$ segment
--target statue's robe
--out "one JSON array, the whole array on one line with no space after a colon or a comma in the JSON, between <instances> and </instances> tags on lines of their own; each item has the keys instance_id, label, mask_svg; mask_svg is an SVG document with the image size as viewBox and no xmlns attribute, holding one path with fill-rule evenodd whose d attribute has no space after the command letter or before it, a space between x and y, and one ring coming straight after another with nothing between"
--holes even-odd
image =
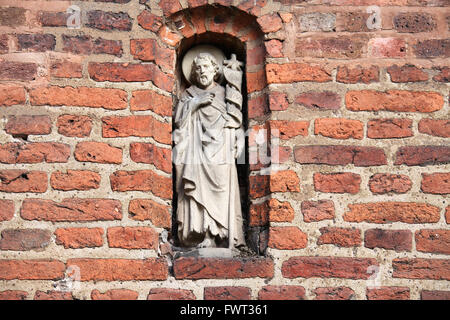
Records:
<instances>
[{"instance_id":1,"label":"statue's robe","mask_svg":"<svg viewBox=\"0 0 450 320\"><path fill-rule=\"evenodd\" d=\"M202 237L208 231L214 236L218 236L222 239L228 239L230 214L233 219L234 226L233 230L235 247L245 243L244 239L237 170L235 162L235 129L227 125L231 120L227 112L225 101L225 89L216 83L212 88L204 90L193 85L184 92L176 108L174 137L175 147L173 153L176 171L176 188L178 196L177 206L178 236L181 243L186 246L195 246ZM209 92L215 95L212 104L200 107L193 112L192 98Z\"/></svg>"}]
</instances>

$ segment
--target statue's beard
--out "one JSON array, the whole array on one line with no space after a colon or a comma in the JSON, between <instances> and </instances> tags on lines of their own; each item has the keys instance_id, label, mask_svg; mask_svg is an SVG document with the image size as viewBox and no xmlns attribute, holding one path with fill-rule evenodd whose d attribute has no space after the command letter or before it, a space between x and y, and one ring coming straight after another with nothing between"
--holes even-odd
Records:
<instances>
[{"instance_id":1,"label":"statue's beard","mask_svg":"<svg viewBox=\"0 0 450 320\"><path fill-rule=\"evenodd\" d=\"M208 87L212 83L213 79L205 75L200 75L197 77L197 81L200 86L204 88L204 87Z\"/></svg>"}]
</instances>

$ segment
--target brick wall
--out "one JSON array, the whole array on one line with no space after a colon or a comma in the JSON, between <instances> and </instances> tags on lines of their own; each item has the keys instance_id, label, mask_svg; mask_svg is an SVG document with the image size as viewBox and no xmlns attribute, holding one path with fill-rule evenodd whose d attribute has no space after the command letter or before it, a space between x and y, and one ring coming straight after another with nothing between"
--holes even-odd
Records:
<instances>
[{"instance_id":1,"label":"brick wall","mask_svg":"<svg viewBox=\"0 0 450 320\"><path fill-rule=\"evenodd\" d=\"M449 104L450 11L447 0L215 0L89 0L84 1L0 0L0 299L400 299L448 299L450 274L450 201L450 133ZM170 242L172 227L172 205L171 120L173 104L182 87L178 59L194 41L217 41L230 39L226 46L241 45L246 63L246 91L248 127L253 130L248 140L250 158L266 147L278 156L279 168L264 176L265 165L258 162L249 165L247 233L254 255L231 259L207 258L173 258ZM258 146L254 134L262 130L278 144ZM80 28L68 28L77 24L77 11L66 11L72 5L80 9Z\"/></svg>"}]
</instances>

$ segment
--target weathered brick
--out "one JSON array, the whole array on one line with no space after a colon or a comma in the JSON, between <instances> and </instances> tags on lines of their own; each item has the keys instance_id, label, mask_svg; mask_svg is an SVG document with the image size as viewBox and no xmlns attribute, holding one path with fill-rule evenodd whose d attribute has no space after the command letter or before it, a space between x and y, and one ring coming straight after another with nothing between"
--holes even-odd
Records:
<instances>
[{"instance_id":1,"label":"weathered brick","mask_svg":"<svg viewBox=\"0 0 450 320\"><path fill-rule=\"evenodd\" d=\"M25 102L25 91L23 87L12 85L4 85L0 86L0 106L9 106L13 105L24 104Z\"/></svg>"},{"instance_id":2,"label":"weathered brick","mask_svg":"<svg viewBox=\"0 0 450 320\"><path fill-rule=\"evenodd\" d=\"M400 222L413 224L414 223L434 223L440 220L439 207L424 203L404 202L378 202L374 203L348 204L350 210L344 213L344 221L353 222L387 223Z\"/></svg>"},{"instance_id":3,"label":"weathered brick","mask_svg":"<svg viewBox=\"0 0 450 320\"><path fill-rule=\"evenodd\" d=\"M363 83L368 84L374 82L379 82L379 68L376 66L364 67L359 65L354 67L343 66L339 66L337 72L336 77L336 81L344 83L349 83L353 84L358 83Z\"/></svg>"},{"instance_id":4,"label":"weathered brick","mask_svg":"<svg viewBox=\"0 0 450 320\"><path fill-rule=\"evenodd\" d=\"M340 247L351 247L360 246L361 242L361 231L358 229L354 229L334 227L323 227L318 230L321 232L321 236L318 239L317 244L321 245L324 244L333 244Z\"/></svg>"},{"instance_id":5,"label":"weathered brick","mask_svg":"<svg viewBox=\"0 0 450 320\"><path fill-rule=\"evenodd\" d=\"M39 11L38 16L38 20L43 27L66 27L67 25L68 18L70 17L70 14L65 12L55 12Z\"/></svg>"},{"instance_id":6,"label":"weathered brick","mask_svg":"<svg viewBox=\"0 0 450 320\"><path fill-rule=\"evenodd\" d=\"M103 88L96 88L80 87L76 88L70 87L65 87L52 86L48 87L43 87L30 90L30 101L32 105L69 106L87 107L98 108L103 108L112 110L127 109L127 92L121 89Z\"/></svg>"},{"instance_id":7,"label":"weathered brick","mask_svg":"<svg viewBox=\"0 0 450 320\"><path fill-rule=\"evenodd\" d=\"M415 232L416 249L417 251L426 252L446 254L450 254L450 231L443 229L422 229Z\"/></svg>"},{"instance_id":8,"label":"weathered brick","mask_svg":"<svg viewBox=\"0 0 450 320\"><path fill-rule=\"evenodd\" d=\"M58 133L68 137L87 137L90 135L92 128L92 119L88 116L76 115L72 115L66 114L58 117L56 124L58 128Z\"/></svg>"},{"instance_id":9,"label":"weathered brick","mask_svg":"<svg viewBox=\"0 0 450 320\"><path fill-rule=\"evenodd\" d=\"M132 290L126 289L112 289L108 290L103 293L96 289L91 292L91 299L94 300L137 300L139 295L138 292Z\"/></svg>"},{"instance_id":10,"label":"weathered brick","mask_svg":"<svg viewBox=\"0 0 450 320\"><path fill-rule=\"evenodd\" d=\"M424 12L408 12L406 13L400 13L395 16L393 20L394 29L398 32L416 33L419 32L429 32L435 29L437 24L436 23L435 17L428 13Z\"/></svg>"},{"instance_id":11,"label":"weathered brick","mask_svg":"<svg viewBox=\"0 0 450 320\"><path fill-rule=\"evenodd\" d=\"M270 92L269 97L269 109L273 111L281 111L285 110L289 107L289 103L287 99L287 95L285 93L277 92Z\"/></svg>"},{"instance_id":12,"label":"weathered brick","mask_svg":"<svg viewBox=\"0 0 450 320\"><path fill-rule=\"evenodd\" d=\"M175 60L175 51L173 50L162 47L153 39L131 39L130 42L130 52L134 58L143 61L154 61L158 66L162 66L168 69L173 69Z\"/></svg>"},{"instance_id":13,"label":"weathered brick","mask_svg":"<svg viewBox=\"0 0 450 320\"><path fill-rule=\"evenodd\" d=\"M404 65L400 67L396 65L387 68L387 71L389 74L392 82L400 83L405 82L414 82L427 81L429 77L427 73L417 67L413 65Z\"/></svg>"},{"instance_id":14,"label":"weathered brick","mask_svg":"<svg viewBox=\"0 0 450 320\"><path fill-rule=\"evenodd\" d=\"M4 34L5 35L0 35L0 53L2 54L7 53L9 52L8 35Z\"/></svg>"},{"instance_id":15,"label":"weathered brick","mask_svg":"<svg viewBox=\"0 0 450 320\"><path fill-rule=\"evenodd\" d=\"M120 220L122 216L121 202L117 200L101 199L87 199L72 198L68 199L65 199L58 203L52 200L42 199L24 199L20 212L21 218L27 220L50 221L59 222L68 221L79 222Z\"/></svg>"},{"instance_id":16,"label":"weathered brick","mask_svg":"<svg viewBox=\"0 0 450 320\"><path fill-rule=\"evenodd\" d=\"M267 203L269 211L268 212L268 217L270 222L289 222L293 220L295 214L294 210L289 202L281 202L276 199L270 199Z\"/></svg>"},{"instance_id":17,"label":"weathered brick","mask_svg":"<svg viewBox=\"0 0 450 320\"><path fill-rule=\"evenodd\" d=\"M58 228L55 232L55 243L58 245L63 245L65 249L75 249L86 248L101 247L103 244L103 235L104 233L103 228Z\"/></svg>"},{"instance_id":18,"label":"weathered brick","mask_svg":"<svg viewBox=\"0 0 450 320\"><path fill-rule=\"evenodd\" d=\"M290 121L274 120L270 120L269 123L272 136L278 137L283 140L286 140L300 135L303 136L307 136L308 132L309 122L307 121Z\"/></svg>"},{"instance_id":19,"label":"weathered brick","mask_svg":"<svg viewBox=\"0 0 450 320\"><path fill-rule=\"evenodd\" d=\"M301 209L303 216L303 222L315 222L330 219L334 219L335 215L335 210L333 201L329 200L321 200L317 201L303 201L301 204Z\"/></svg>"},{"instance_id":20,"label":"weathered brick","mask_svg":"<svg viewBox=\"0 0 450 320\"><path fill-rule=\"evenodd\" d=\"M41 229L4 229L1 233L0 246L0 250L24 251L35 250L42 250L50 244L50 239L51 235L50 231Z\"/></svg>"},{"instance_id":21,"label":"weathered brick","mask_svg":"<svg viewBox=\"0 0 450 320\"><path fill-rule=\"evenodd\" d=\"M288 64L270 64L266 65L266 69L267 81L269 84L274 83L289 83L306 81L319 82L327 82L332 80L330 73L318 66L313 66L305 64L293 63Z\"/></svg>"},{"instance_id":22,"label":"weathered brick","mask_svg":"<svg viewBox=\"0 0 450 320\"><path fill-rule=\"evenodd\" d=\"M450 260L446 259L435 259L413 258L397 258L399 259L394 259L392 263L393 271L392 277L395 278L419 279L440 280L450 280Z\"/></svg>"},{"instance_id":23,"label":"weathered brick","mask_svg":"<svg viewBox=\"0 0 450 320\"><path fill-rule=\"evenodd\" d=\"M80 258L78 259L70 259L67 261L67 265L77 265L80 269L81 281L128 281L151 280L166 280L168 276L168 266L165 259L155 258L149 258L141 260L135 259L106 259L84 258Z\"/></svg>"},{"instance_id":24,"label":"weathered brick","mask_svg":"<svg viewBox=\"0 0 450 320\"><path fill-rule=\"evenodd\" d=\"M333 145L326 145L322 146L318 145L312 146L302 146L294 148L294 155L295 161L304 164L316 164L339 165L353 164L356 166L374 166L387 164L386 156L382 148L374 147L368 147Z\"/></svg>"},{"instance_id":25,"label":"weathered brick","mask_svg":"<svg viewBox=\"0 0 450 320\"><path fill-rule=\"evenodd\" d=\"M266 51L265 48L262 44L251 49L247 49L246 54L246 65L247 67L252 66L264 65L266 55Z\"/></svg>"},{"instance_id":26,"label":"weathered brick","mask_svg":"<svg viewBox=\"0 0 450 320\"><path fill-rule=\"evenodd\" d=\"M121 40L110 40L102 38L97 38L94 40L91 36L83 35L70 36L66 35L62 35L63 45L63 51L72 53L85 55L96 54L109 54L121 57L123 52Z\"/></svg>"},{"instance_id":27,"label":"weathered brick","mask_svg":"<svg viewBox=\"0 0 450 320\"><path fill-rule=\"evenodd\" d=\"M336 20L336 31L341 32L339 31L356 32L369 32L370 30L367 25L368 17L369 19L370 14L363 11L353 11L349 12L338 12Z\"/></svg>"},{"instance_id":28,"label":"weathered brick","mask_svg":"<svg viewBox=\"0 0 450 320\"><path fill-rule=\"evenodd\" d=\"M5 130L8 134L15 135L45 135L51 133L51 120L49 116L42 115L30 116L25 115L21 116L12 116L8 117L8 121L5 126Z\"/></svg>"},{"instance_id":29,"label":"weathered brick","mask_svg":"<svg viewBox=\"0 0 450 320\"><path fill-rule=\"evenodd\" d=\"M336 18L335 14L329 13L314 12L312 13L306 13L299 16L299 21L300 31L305 32L320 31L327 32L332 31L336 31L335 26L336 22Z\"/></svg>"},{"instance_id":30,"label":"weathered brick","mask_svg":"<svg viewBox=\"0 0 450 320\"><path fill-rule=\"evenodd\" d=\"M194 294L191 290L183 289L161 288L153 288L152 290L151 288L147 297L147 300L196 300L196 296Z\"/></svg>"},{"instance_id":31,"label":"weathered brick","mask_svg":"<svg viewBox=\"0 0 450 320\"><path fill-rule=\"evenodd\" d=\"M159 147L152 144L144 143L130 143L130 157L134 162L151 164L155 165L155 167L168 173L171 173L172 171L171 150L169 149Z\"/></svg>"},{"instance_id":32,"label":"weathered brick","mask_svg":"<svg viewBox=\"0 0 450 320\"><path fill-rule=\"evenodd\" d=\"M35 52L40 52L51 51L55 49L56 39L54 35L50 34L18 34L17 37L18 45L18 49L22 51L25 50Z\"/></svg>"},{"instance_id":33,"label":"weathered brick","mask_svg":"<svg viewBox=\"0 0 450 320\"><path fill-rule=\"evenodd\" d=\"M378 266L376 259L370 258L331 257L293 257L282 263L282 275L286 278L298 278L296 277L309 278L315 277L324 278L336 278L359 279L368 279L371 274L367 272L368 266Z\"/></svg>"},{"instance_id":34,"label":"weathered brick","mask_svg":"<svg viewBox=\"0 0 450 320\"><path fill-rule=\"evenodd\" d=\"M87 11L87 21L86 26L89 27L101 30L110 31L130 31L132 27L132 19L127 13L121 12L117 13L113 12L106 12L98 10L92 11Z\"/></svg>"},{"instance_id":35,"label":"weathered brick","mask_svg":"<svg viewBox=\"0 0 450 320\"><path fill-rule=\"evenodd\" d=\"M283 27L283 23L279 15L275 13L273 14L268 14L257 18L257 22L261 28L261 29L264 33L268 33L275 32L279 30Z\"/></svg>"},{"instance_id":36,"label":"weathered brick","mask_svg":"<svg viewBox=\"0 0 450 320\"><path fill-rule=\"evenodd\" d=\"M450 173L436 173L428 174L422 173L421 191L425 193L440 194L450 194Z\"/></svg>"},{"instance_id":37,"label":"weathered brick","mask_svg":"<svg viewBox=\"0 0 450 320\"><path fill-rule=\"evenodd\" d=\"M293 285L269 285L261 288L258 294L258 299L261 300L305 300L305 288L301 286Z\"/></svg>"},{"instance_id":38,"label":"weathered brick","mask_svg":"<svg viewBox=\"0 0 450 320\"><path fill-rule=\"evenodd\" d=\"M164 122L160 122L151 116L147 115L145 116L110 116L102 118L102 136L106 138L127 137L131 136L144 137L152 137L158 142L166 144L171 144L172 138L171 133L172 129L171 124Z\"/></svg>"},{"instance_id":39,"label":"weathered brick","mask_svg":"<svg viewBox=\"0 0 450 320\"><path fill-rule=\"evenodd\" d=\"M8 300L26 300L28 294L26 291L14 290L6 290L4 291L0 291L0 299L1 301Z\"/></svg>"},{"instance_id":40,"label":"weathered brick","mask_svg":"<svg viewBox=\"0 0 450 320\"><path fill-rule=\"evenodd\" d=\"M267 77L263 69L260 70L255 72L247 72L246 76L247 84L247 91L248 93L260 91L266 87L266 81Z\"/></svg>"},{"instance_id":41,"label":"weathered brick","mask_svg":"<svg viewBox=\"0 0 450 320\"><path fill-rule=\"evenodd\" d=\"M328 37L324 38L318 37L298 38L296 41L296 56L301 57L333 58L344 59L353 59L361 57L367 42L365 39L352 37L340 36L342 37Z\"/></svg>"},{"instance_id":42,"label":"weathered brick","mask_svg":"<svg viewBox=\"0 0 450 320\"><path fill-rule=\"evenodd\" d=\"M430 39L428 40L418 41L413 47L414 52L417 57L422 58L432 58L439 57L446 58L450 57L450 39Z\"/></svg>"},{"instance_id":43,"label":"weathered brick","mask_svg":"<svg viewBox=\"0 0 450 320\"><path fill-rule=\"evenodd\" d=\"M437 68L440 72L440 73L434 76L433 79L434 81L443 82L450 82L450 67L439 67L441 68ZM450 18L449 21L450 23Z\"/></svg>"},{"instance_id":44,"label":"weathered brick","mask_svg":"<svg viewBox=\"0 0 450 320\"><path fill-rule=\"evenodd\" d=\"M327 91L322 92L308 92L301 94L296 97L295 102L306 107L307 108L317 110L336 110L340 108L341 100L340 96L333 92Z\"/></svg>"},{"instance_id":45,"label":"weathered brick","mask_svg":"<svg viewBox=\"0 0 450 320\"><path fill-rule=\"evenodd\" d=\"M331 174L314 173L313 177L314 183L314 187L316 191L332 193L346 193L355 194L359 192L360 188L361 178L359 174L349 173L329 173Z\"/></svg>"},{"instance_id":46,"label":"weathered brick","mask_svg":"<svg viewBox=\"0 0 450 320\"><path fill-rule=\"evenodd\" d=\"M307 245L307 235L298 228L296 227L271 227L269 231L269 240L268 247L283 250L292 250L305 248Z\"/></svg>"},{"instance_id":47,"label":"weathered brick","mask_svg":"<svg viewBox=\"0 0 450 320\"><path fill-rule=\"evenodd\" d=\"M412 235L411 231L407 230L393 230L373 229L369 229L365 231L364 238L364 246L371 249L376 248L380 248L388 250L394 250L398 252L402 251L406 251L410 252L412 248Z\"/></svg>"},{"instance_id":48,"label":"weathered brick","mask_svg":"<svg viewBox=\"0 0 450 320\"><path fill-rule=\"evenodd\" d=\"M122 163L122 150L123 149L111 146L107 143L90 141L83 142L79 142L76 146L74 153L74 156L77 161L86 162L103 163L107 163L118 164Z\"/></svg>"},{"instance_id":49,"label":"weathered brick","mask_svg":"<svg viewBox=\"0 0 450 320\"><path fill-rule=\"evenodd\" d=\"M263 116L268 113L268 109L267 96L263 94L256 97L253 97L249 99L247 104L248 106L248 117L251 119L257 118Z\"/></svg>"},{"instance_id":50,"label":"weathered brick","mask_svg":"<svg viewBox=\"0 0 450 320\"><path fill-rule=\"evenodd\" d=\"M159 235L153 228L147 227L112 227L107 229L107 234L108 244L110 248L138 249L157 249L158 245L158 239Z\"/></svg>"},{"instance_id":51,"label":"weathered brick","mask_svg":"<svg viewBox=\"0 0 450 320\"><path fill-rule=\"evenodd\" d=\"M199 279L231 279L254 278L272 278L274 273L274 262L269 258L246 258L234 259L206 258L183 257L175 260L174 263L174 274L176 279L190 279L194 280Z\"/></svg>"},{"instance_id":52,"label":"weathered brick","mask_svg":"<svg viewBox=\"0 0 450 320\"><path fill-rule=\"evenodd\" d=\"M412 187L412 183L409 177L405 175L379 173L374 175L370 177L369 184L369 188L373 193L378 194L383 194L392 192L395 193L405 193L409 191Z\"/></svg>"},{"instance_id":53,"label":"weathered brick","mask_svg":"<svg viewBox=\"0 0 450 320\"><path fill-rule=\"evenodd\" d=\"M170 97L159 94L154 91L150 90L140 90L136 91L133 91L132 97L130 101L130 111L143 111L150 110L160 115L165 116L172 116L172 107L173 103Z\"/></svg>"},{"instance_id":54,"label":"weathered brick","mask_svg":"<svg viewBox=\"0 0 450 320\"><path fill-rule=\"evenodd\" d=\"M16 27L21 26L26 24L26 17L25 15L26 11L24 8L18 7L3 7L1 8L0 9L0 25L5 26L12 27Z\"/></svg>"},{"instance_id":55,"label":"weathered brick","mask_svg":"<svg viewBox=\"0 0 450 320\"><path fill-rule=\"evenodd\" d=\"M317 288L313 291L316 296L315 295L315 300L350 300L353 298L355 293L351 288L347 287L319 287L321 288Z\"/></svg>"},{"instance_id":56,"label":"weathered brick","mask_svg":"<svg viewBox=\"0 0 450 320\"><path fill-rule=\"evenodd\" d=\"M157 203L155 201L148 199L134 199L130 201L128 210L131 219L141 221L150 220L152 224L156 227L169 228L171 227L171 217L168 206Z\"/></svg>"},{"instance_id":57,"label":"weathered brick","mask_svg":"<svg viewBox=\"0 0 450 320\"><path fill-rule=\"evenodd\" d=\"M367 288L366 293L367 300L410 300L410 291L409 287L381 287L379 288Z\"/></svg>"},{"instance_id":58,"label":"weathered brick","mask_svg":"<svg viewBox=\"0 0 450 320\"><path fill-rule=\"evenodd\" d=\"M53 163L62 163L67 162L70 155L70 146L66 144L49 142L23 143L13 142L0 145L0 162L5 163L38 163L42 162Z\"/></svg>"},{"instance_id":59,"label":"weathered brick","mask_svg":"<svg viewBox=\"0 0 450 320\"><path fill-rule=\"evenodd\" d=\"M50 75L55 78L82 78L82 66L80 63L72 62L68 60L59 60L51 63L50 68Z\"/></svg>"},{"instance_id":60,"label":"weathered brick","mask_svg":"<svg viewBox=\"0 0 450 320\"><path fill-rule=\"evenodd\" d=\"M9 170L0 170L0 192L24 193L22 192L42 193L47 190L47 174L42 171L31 171L15 169Z\"/></svg>"},{"instance_id":61,"label":"weathered brick","mask_svg":"<svg viewBox=\"0 0 450 320\"><path fill-rule=\"evenodd\" d=\"M430 290L422 290L421 293L421 300L450 300L450 291L446 291Z\"/></svg>"},{"instance_id":62,"label":"weathered brick","mask_svg":"<svg viewBox=\"0 0 450 320\"><path fill-rule=\"evenodd\" d=\"M60 261L47 259L23 260L12 260L0 259L0 279L5 280L58 280L64 278L65 264Z\"/></svg>"},{"instance_id":63,"label":"weathered brick","mask_svg":"<svg viewBox=\"0 0 450 320\"><path fill-rule=\"evenodd\" d=\"M412 119L396 119L375 119L368 121L367 126L367 138L378 139L403 138L413 136L412 127Z\"/></svg>"},{"instance_id":64,"label":"weathered brick","mask_svg":"<svg viewBox=\"0 0 450 320\"><path fill-rule=\"evenodd\" d=\"M445 215L445 219L447 224L450 224L450 206L447 206L446 208Z\"/></svg>"},{"instance_id":65,"label":"weathered brick","mask_svg":"<svg viewBox=\"0 0 450 320\"><path fill-rule=\"evenodd\" d=\"M251 300L251 292L250 288L246 287L236 286L227 286L223 287L204 287L204 300Z\"/></svg>"},{"instance_id":66,"label":"weathered brick","mask_svg":"<svg viewBox=\"0 0 450 320\"><path fill-rule=\"evenodd\" d=\"M146 10L144 10L137 16L138 23L142 28L155 32L159 30L162 25L162 17L154 15L150 11Z\"/></svg>"},{"instance_id":67,"label":"weathered brick","mask_svg":"<svg viewBox=\"0 0 450 320\"><path fill-rule=\"evenodd\" d=\"M278 171L270 175L270 192L300 192L300 181L295 171L289 170L285 170L283 171Z\"/></svg>"},{"instance_id":68,"label":"weathered brick","mask_svg":"<svg viewBox=\"0 0 450 320\"><path fill-rule=\"evenodd\" d=\"M34 300L73 300L73 297L71 292L58 291L54 291L50 290L45 292L38 289L35 293Z\"/></svg>"},{"instance_id":69,"label":"weathered brick","mask_svg":"<svg viewBox=\"0 0 450 320\"><path fill-rule=\"evenodd\" d=\"M36 79L37 75L37 65L34 63L25 62L5 61L0 61L0 80L24 81L31 81Z\"/></svg>"},{"instance_id":70,"label":"weathered brick","mask_svg":"<svg viewBox=\"0 0 450 320\"><path fill-rule=\"evenodd\" d=\"M158 175L151 170L139 170L137 171L115 171L110 177L111 187L113 191L125 192L126 191L150 191L155 195L164 199L172 199L172 179Z\"/></svg>"},{"instance_id":71,"label":"weathered brick","mask_svg":"<svg viewBox=\"0 0 450 320\"><path fill-rule=\"evenodd\" d=\"M358 139L363 139L363 124L361 121L341 118L323 118L321 119L316 119L314 127L314 134L332 138L337 139L347 139L351 138Z\"/></svg>"},{"instance_id":72,"label":"weathered brick","mask_svg":"<svg viewBox=\"0 0 450 320\"><path fill-rule=\"evenodd\" d=\"M284 56L283 51L283 42L280 41L276 39L271 39L273 40L265 41L264 43L267 54L271 57L277 58L281 58Z\"/></svg>"},{"instance_id":73,"label":"weathered brick","mask_svg":"<svg viewBox=\"0 0 450 320\"><path fill-rule=\"evenodd\" d=\"M442 119L422 119L419 121L418 128L419 132L422 133L430 135L439 137L448 138L450 137L450 120Z\"/></svg>"},{"instance_id":74,"label":"weathered brick","mask_svg":"<svg viewBox=\"0 0 450 320\"><path fill-rule=\"evenodd\" d=\"M442 109L444 101L442 96L438 93L434 92L397 90L389 90L385 92L382 92L370 90L364 90L360 91L347 91L345 100L347 109L354 111L384 111L407 112L433 112Z\"/></svg>"},{"instance_id":75,"label":"weathered brick","mask_svg":"<svg viewBox=\"0 0 450 320\"><path fill-rule=\"evenodd\" d=\"M373 38L369 40L369 56L376 58L398 58L406 56L406 44L404 39L398 38Z\"/></svg>"},{"instance_id":76,"label":"weathered brick","mask_svg":"<svg viewBox=\"0 0 450 320\"><path fill-rule=\"evenodd\" d=\"M95 189L99 188L101 178L98 173L86 170L69 170L68 168L67 172L63 172L59 171L53 172L50 178L50 184L53 189L66 191L73 190L86 190Z\"/></svg>"},{"instance_id":77,"label":"weathered brick","mask_svg":"<svg viewBox=\"0 0 450 320\"><path fill-rule=\"evenodd\" d=\"M14 203L12 200L8 200L0 199L0 221L8 221L12 219L14 215L15 208Z\"/></svg>"},{"instance_id":78,"label":"weathered brick","mask_svg":"<svg viewBox=\"0 0 450 320\"><path fill-rule=\"evenodd\" d=\"M400 165L404 164L410 166L414 166L421 165L419 166L445 164L450 162L450 147L442 146L403 146L405 147L400 147L396 153L394 165Z\"/></svg>"}]
</instances>

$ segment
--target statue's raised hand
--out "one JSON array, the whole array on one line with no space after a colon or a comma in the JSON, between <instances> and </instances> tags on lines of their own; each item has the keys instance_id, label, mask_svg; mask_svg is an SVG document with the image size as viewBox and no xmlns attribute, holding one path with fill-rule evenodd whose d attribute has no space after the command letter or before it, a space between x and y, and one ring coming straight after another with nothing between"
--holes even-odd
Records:
<instances>
[{"instance_id":1,"label":"statue's raised hand","mask_svg":"<svg viewBox=\"0 0 450 320\"><path fill-rule=\"evenodd\" d=\"M213 100L215 96L213 93L206 93L206 94L199 96L193 98L194 108L194 110L196 110L202 107L212 104Z\"/></svg>"}]
</instances>

